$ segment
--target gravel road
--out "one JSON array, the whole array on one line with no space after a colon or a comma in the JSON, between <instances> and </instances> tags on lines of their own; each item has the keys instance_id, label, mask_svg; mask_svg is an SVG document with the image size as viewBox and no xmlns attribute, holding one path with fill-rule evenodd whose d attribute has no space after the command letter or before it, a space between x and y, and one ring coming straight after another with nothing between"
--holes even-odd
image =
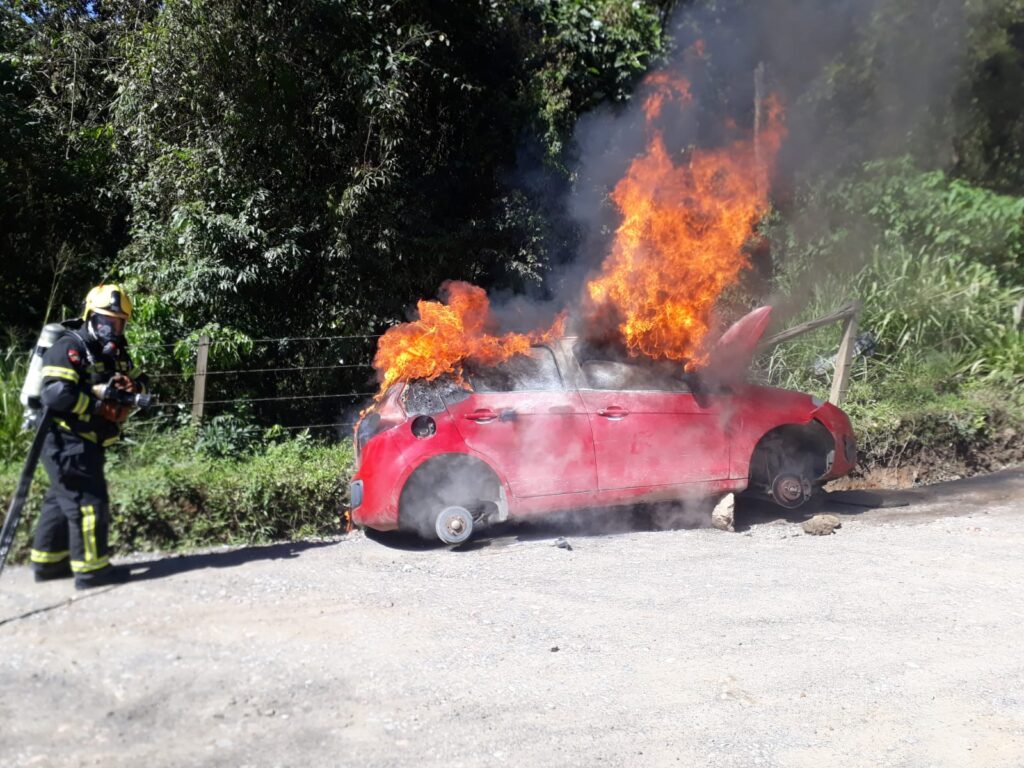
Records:
<instances>
[{"instance_id":1,"label":"gravel road","mask_svg":"<svg viewBox=\"0 0 1024 768\"><path fill-rule=\"evenodd\" d=\"M10 568L0 582L0 766L20 766L744 766L971 766L1021 768L1024 755L1024 470L915 492L858 497L883 509L829 504L844 522L835 536L807 537L796 523L741 504L736 534L702 529L652 531L631 519L600 535L586 535L576 523L510 528L461 551L430 549L356 533L337 541L299 543L137 561L134 583L81 595L64 583L34 584L27 568ZM554 546L563 535L572 549Z\"/></svg>"}]
</instances>

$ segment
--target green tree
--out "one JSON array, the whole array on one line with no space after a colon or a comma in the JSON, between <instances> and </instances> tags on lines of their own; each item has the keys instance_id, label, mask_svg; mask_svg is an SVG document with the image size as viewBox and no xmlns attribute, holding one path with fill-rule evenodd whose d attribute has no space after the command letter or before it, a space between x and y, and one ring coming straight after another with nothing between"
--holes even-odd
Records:
<instances>
[{"instance_id":1,"label":"green tree","mask_svg":"<svg viewBox=\"0 0 1024 768\"><path fill-rule=\"evenodd\" d=\"M109 110L114 91L111 75L118 65L117 48L121 35L141 17L146 4L130 2L29 2L22 0L0 1L0 189L0 278L7 298L0 307L0 323L16 332L32 330L50 310L51 317L79 305L89 284L109 271L126 239L126 201L115 186L116 162Z\"/></svg>"}]
</instances>

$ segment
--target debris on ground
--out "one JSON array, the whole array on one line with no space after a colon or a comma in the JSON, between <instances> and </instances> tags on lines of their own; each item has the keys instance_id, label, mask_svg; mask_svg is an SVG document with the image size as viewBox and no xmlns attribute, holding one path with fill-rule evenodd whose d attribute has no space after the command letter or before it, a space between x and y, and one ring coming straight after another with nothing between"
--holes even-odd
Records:
<instances>
[{"instance_id":1,"label":"debris on ground","mask_svg":"<svg viewBox=\"0 0 1024 768\"><path fill-rule=\"evenodd\" d=\"M804 522L802 527L805 533L812 535L827 535L831 534L842 525L841 521L837 516L828 514L819 514Z\"/></svg>"},{"instance_id":2,"label":"debris on ground","mask_svg":"<svg viewBox=\"0 0 1024 768\"><path fill-rule=\"evenodd\" d=\"M720 530L734 532L734 518L735 496L733 493L729 493L716 504L712 512L711 521L713 527Z\"/></svg>"},{"instance_id":3,"label":"debris on ground","mask_svg":"<svg viewBox=\"0 0 1024 768\"><path fill-rule=\"evenodd\" d=\"M553 543L556 547L570 551L572 551L573 547L564 537L560 537Z\"/></svg>"}]
</instances>

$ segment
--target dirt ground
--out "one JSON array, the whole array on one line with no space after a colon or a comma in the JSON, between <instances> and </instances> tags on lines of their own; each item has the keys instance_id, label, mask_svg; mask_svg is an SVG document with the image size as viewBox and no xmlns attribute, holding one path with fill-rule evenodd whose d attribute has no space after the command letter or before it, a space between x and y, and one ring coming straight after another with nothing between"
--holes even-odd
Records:
<instances>
[{"instance_id":1,"label":"dirt ground","mask_svg":"<svg viewBox=\"0 0 1024 768\"><path fill-rule=\"evenodd\" d=\"M133 584L77 595L69 583L34 584L27 568L10 568L0 582L0 766L19 766L744 766L972 766L1020 768L1024 756L1024 469L991 476L908 492L849 491L826 504L844 523L834 535L815 538L760 504L739 504L736 534L709 529L657 530L631 514L599 535L586 535L585 520L505 528L457 552L358 533L336 540L137 560Z\"/></svg>"}]
</instances>

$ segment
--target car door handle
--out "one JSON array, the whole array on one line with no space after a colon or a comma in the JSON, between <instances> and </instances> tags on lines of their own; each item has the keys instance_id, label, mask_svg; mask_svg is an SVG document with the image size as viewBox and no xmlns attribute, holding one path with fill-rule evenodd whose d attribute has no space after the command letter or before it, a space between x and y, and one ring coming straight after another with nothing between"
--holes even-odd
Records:
<instances>
[{"instance_id":1,"label":"car door handle","mask_svg":"<svg viewBox=\"0 0 1024 768\"><path fill-rule=\"evenodd\" d=\"M612 405L598 411L598 415L599 415L610 420L620 420L629 415L629 411L621 407Z\"/></svg>"},{"instance_id":2,"label":"car door handle","mask_svg":"<svg viewBox=\"0 0 1024 768\"><path fill-rule=\"evenodd\" d=\"M478 409L464 416L467 419L479 423L488 423L497 419L498 415L493 410L487 409Z\"/></svg>"}]
</instances>

